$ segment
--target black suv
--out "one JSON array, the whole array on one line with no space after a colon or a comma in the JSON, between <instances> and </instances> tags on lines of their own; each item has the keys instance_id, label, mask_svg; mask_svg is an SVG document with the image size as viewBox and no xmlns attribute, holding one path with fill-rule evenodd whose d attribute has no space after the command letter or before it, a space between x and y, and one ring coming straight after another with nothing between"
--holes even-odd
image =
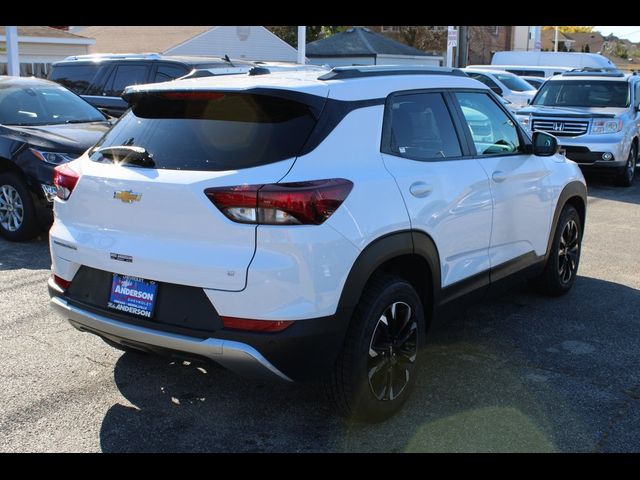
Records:
<instances>
[{"instance_id":1,"label":"black suv","mask_svg":"<svg viewBox=\"0 0 640 480\"><path fill-rule=\"evenodd\" d=\"M53 64L48 78L63 85L109 115L118 117L128 108L128 104L120 97L126 86L139 84L165 82L186 75L194 69L206 69L235 67L243 65L254 66L251 62L210 57L161 56L159 54L94 54L68 57L64 60Z\"/></svg>"},{"instance_id":2,"label":"black suv","mask_svg":"<svg viewBox=\"0 0 640 480\"><path fill-rule=\"evenodd\" d=\"M78 157L86 150L97 142L111 126L109 119L100 111L61 85L42 79L19 77L0 76L0 235L9 240L17 241L31 239L49 228L53 220L52 203L57 191L53 186L54 168Z\"/></svg>"}]
</instances>

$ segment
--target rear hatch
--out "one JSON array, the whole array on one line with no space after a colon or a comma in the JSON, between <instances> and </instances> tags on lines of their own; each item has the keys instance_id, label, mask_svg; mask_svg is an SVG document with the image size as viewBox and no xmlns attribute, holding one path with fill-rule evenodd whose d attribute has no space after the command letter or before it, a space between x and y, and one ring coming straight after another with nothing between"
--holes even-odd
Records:
<instances>
[{"instance_id":1,"label":"rear hatch","mask_svg":"<svg viewBox=\"0 0 640 480\"><path fill-rule=\"evenodd\" d=\"M163 282L206 288L239 291L245 287L247 270L255 251L256 226L233 222L223 215L204 193L206 188L235 185L276 183L287 173L316 123L319 97L306 94L285 98L286 90L269 92L261 88L260 92L156 92L139 95L131 101L133 106L88 154L69 166L80 173L80 178L68 201L56 201L57 222L51 233L55 254L71 262L101 270ZM59 242L73 248L59 247Z\"/></svg>"}]
</instances>

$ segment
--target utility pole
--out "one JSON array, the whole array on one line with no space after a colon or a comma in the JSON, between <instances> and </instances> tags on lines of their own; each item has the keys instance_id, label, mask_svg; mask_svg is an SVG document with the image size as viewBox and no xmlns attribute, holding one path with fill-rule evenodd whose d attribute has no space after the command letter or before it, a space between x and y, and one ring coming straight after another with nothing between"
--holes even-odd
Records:
<instances>
[{"instance_id":1,"label":"utility pole","mask_svg":"<svg viewBox=\"0 0 640 480\"><path fill-rule=\"evenodd\" d=\"M306 47L306 26L298 26L298 50L297 63L305 65Z\"/></svg>"},{"instance_id":2,"label":"utility pole","mask_svg":"<svg viewBox=\"0 0 640 480\"><path fill-rule=\"evenodd\" d=\"M468 26L459 26L458 51L458 67L463 68L467 66L468 56Z\"/></svg>"},{"instance_id":3,"label":"utility pole","mask_svg":"<svg viewBox=\"0 0 640 480\"><path fill-rule=\"evenodd\" d=\"M446 67L452 67L453 47L457 45L457 40L456 35L457 33L454 26L448 26L447 33L447 40L446 63Z\"/></svg>"},{"instance_id":4,"label":"utility pole","mask_svg":"<svg viewBox=\"0 0 640 480\"><path fill-rule=\"evenodd\" d=\"M8 75L13 76L20 76L19 52L18 45L18 35L16 26L5 26L5 30L7 54Z\"/></svg>"},{"instance_id":5,"label":"utility pole","mask_svg":"<svg viewBox=\"0 0 640 480\"><path fill-rule=\"evenodd\" d=\"M555 37L554 48L554 52L557 52L558 50L558 43L559 27L557 26L555 26Z\"/></svg>"},{"instance_id":6,"label":"utility pole","mask_svg":"<svg viewBox=\"0 0 640 480\"><path fill-rule=\"evenodd\" d=\"M541 51L541 26L535 26L534 29L534 51L538 51L537 52Z\"/></svg>"}]
</instances>

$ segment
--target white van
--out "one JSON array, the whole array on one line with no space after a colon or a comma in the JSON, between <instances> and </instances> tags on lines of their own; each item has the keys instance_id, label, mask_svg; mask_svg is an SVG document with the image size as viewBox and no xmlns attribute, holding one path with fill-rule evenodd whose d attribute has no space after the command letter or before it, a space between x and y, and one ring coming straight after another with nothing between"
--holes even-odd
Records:
<instances>
[{"instance_id":1,"label":"white van","mask_svg":"<svg viewBox=\"0 0 640 480\"><path fill-rule=\"evenodd\" d=\"M546 78L563 73L567 71L573 70L574 67L546 66L514 65L469 65L468 68L504 71L512 73L519 76L533 76L542 78Z\"/></svg>"},{"instance_id":2,"label":"white van","mask_svg":"<svg viewBox=\"0 0 640 480\"><path fill-rule=\"evenodd\" d=\"M591 67L596 68L617 68L614 64L605 57L599 54L574 52L553 52L531 51L501 51L495 53L492 59L491 65L527 65L536 66L540 65L557 66L577 68Z\"/></svg>"}]
</instances>

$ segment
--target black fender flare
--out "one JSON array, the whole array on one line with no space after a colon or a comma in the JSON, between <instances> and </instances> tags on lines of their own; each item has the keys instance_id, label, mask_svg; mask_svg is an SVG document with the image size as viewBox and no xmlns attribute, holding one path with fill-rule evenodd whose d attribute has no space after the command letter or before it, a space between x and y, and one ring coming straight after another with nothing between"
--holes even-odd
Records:
<instances>
[{"instance_id":1,"label":"black fender flare","mask_svg":"<svg viewBox=\"0 0 640 480\"><path fill-rule=\"evenodd\" d=\"M440 277L440 263L438 251L434 242L430 236L422 231L412 230L406 230L388 234L378 238L364 248L354 263L347 277L338 305L338 309L354 309L358 303L367 283L375 271L386 262L396 257L413 254L418 255L426 261L431 271L431 283L433 287L432 296L434 306L439 296L441 284ZM429 307L425 305L425 309Z\"/></svg>"},{"instance_id":2,"label":"black fender flare","mask_svg":"<svg viewBox=\"0 0 640 480\"><path fill-rule=\"evenodd\" d=\"M555 209L549 234L545 257L545 261L547 260L550 254L552 242L560 215L564 207L571 198L578 197L583 201L584 210L580 213L583 231L584 229L586 219L587 199L587 187L581 182L576 180L569 183L565 186L559 196Z\"/></svg>"}]
</instances>

